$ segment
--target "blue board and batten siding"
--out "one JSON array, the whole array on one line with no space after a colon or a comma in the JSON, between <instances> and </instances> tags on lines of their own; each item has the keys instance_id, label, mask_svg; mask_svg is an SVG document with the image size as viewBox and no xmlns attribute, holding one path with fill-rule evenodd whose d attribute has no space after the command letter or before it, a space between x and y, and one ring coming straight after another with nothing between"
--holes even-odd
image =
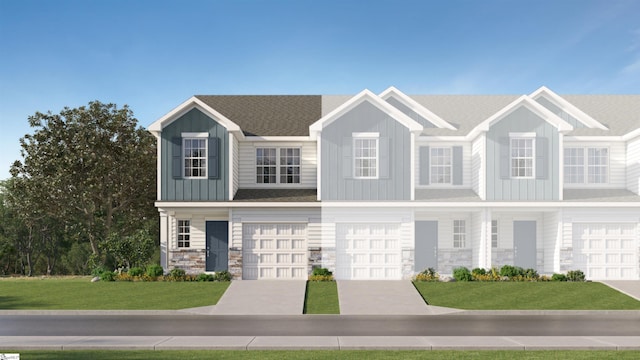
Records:
<instances>
[{"instance_id":1,"label":"blue board and batten siding","mask_svg":"<svg viewBox=\"0 0 640 360\"><path fill-rule=\"evenodd\" d=\"M559 137L557 128L539 117L523 106L516 110L498 122L492 125L487 133L487 194L487 200L538 201L559 200L559 156L560 152L559 145ZM510 179L509 133L532 133L536 133L535 179Z\"/></svg>"},{"instance_id":2,"label":"blue board and batten siding","mask_svg":"<svg viewBox=\"0 0 640 360\"><path fill-rule=\"evenodd\" d=\"M387 114L368 102L364 102L326 126L323 130L321 136L321 191L323 200L410 200L411 166L411 142L409 129L392 118ZM351 137L353 133L379 133L379 179L353 179L353 145Z\"/></svg>"},{"instance_id":3,"label":"blue board and batten siding","mask_svg":"<svg viewBox=\"0 0 640 360\"><path fill-rule=\"evenodd\" d=\"M197 109L193 109L174 121L162 130L161 153L162 158L161 171L161 201L223 201L228 200L228 132L226 128ZM210 138L208 142L209 156L208 166L216 165L216 168L207 168L208 179L186 179L174 176L174 157L181 156L175 152L180 151L181 145L179 139L184 132L197 133L208 133ZM211 161L212 154L216 156L217 165ZM217 153L213 152L212 146L217 145Z\"/></svg>"}]
</instances>

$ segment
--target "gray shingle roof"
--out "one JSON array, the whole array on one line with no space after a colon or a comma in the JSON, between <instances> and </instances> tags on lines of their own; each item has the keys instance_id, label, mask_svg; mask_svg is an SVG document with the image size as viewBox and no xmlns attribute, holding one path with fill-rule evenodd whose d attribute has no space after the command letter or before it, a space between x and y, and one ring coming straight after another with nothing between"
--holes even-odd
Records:
<instances>
[{"instance_id":1,"label":"gray shingle roof","mask_svg":"<svg viewBox=\"0 0 640 360\"><path fill-rule=\"evenodd\" d=\"M415 199L419 201L450 202L476 202L481 201L480 197L471 189L415 189Z\"/></svg>"},{"instance_id":2,"label":"gray shingle roof","mask_svg":"<svg viewBox=\"0 0 640 360\"><path fill-rule=\"evenodd\" d=\"M263 201L282 202L317 202L317 193L316 189L239 189L234 197L234 201L255 201L259 202Z\"/></svg>"},{"instance_id":3,"label":"gray shingle roof","mask_svg":"<svg viewBox=\"0 0 640 360\"><path fill-rule=\"evenodd\" d=\"M640 203L640 196L626 189L565 189L563 195L564 201L577 201L600 202L636 202Z\"/></svg>"}]
</instances>

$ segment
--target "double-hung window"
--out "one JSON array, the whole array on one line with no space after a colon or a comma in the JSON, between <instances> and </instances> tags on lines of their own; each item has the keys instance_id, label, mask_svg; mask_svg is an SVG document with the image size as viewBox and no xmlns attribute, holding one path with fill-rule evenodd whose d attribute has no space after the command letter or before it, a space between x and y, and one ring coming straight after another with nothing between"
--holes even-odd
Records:
<instances>
[{"instance_id":1,"label":"double-hung window","mask_svg":"<svg viewBox=\"0 0 640 360\"><path fill-rule=\"evenodd\" d=\"M497 248L498 246L498 220L492 220L491 223L491 244L492 248Z\"/></svg>"},{"instance_id":2,"label":"double-hung window","mask_svg":"<svg viewBox=\"0 0 640 360\"><path fill-rule=\"evenodd\" d=\"M453 220L453 248L466 248L466 220Z\"/></svg>"},{"instance_id":3,"label":"double-hung window","mask_svg":"<svg viewBox=\"0 0 640 360\"><path fill-rule=\"evenodd\" d=\"M609 152L608 148L600 147L590 147L586 148L578 147L564 148L564 180L566 184L604 184L608 182L609 162Z\"/></svg>"},{"instance_id":4,"label":"double-hung window","mask_svg":"<svg viewBox=\"0 0 640 360\"><path fill-rule=\"evenodd\" d=\"M277 183L288 184L299 184L301 171L301 157L300 148L256 148L256 182L259 184Z\"/></svg>"},{"instance_id":5,"label":"double-hung window","mask_svg":"<svg viewBox=\"0 0 640 360\"><path fill-rule=\"evenodd\" d=\"M353 133L353 160L354 178L359 179L377 179L379 176L379 133Z\"/></svg>"},{"instance_id":6,"label":"double-hung window","mask_svg":"<svg viewBox=\"0 0 640 360\"><path fill-rule=\"evenodd\" d=\"M526 179L535 178L535 133L515 133L510 135L510 170L511 178Z\"/></svg>"},{"instance_id":7,"label":"double-hung window","mask_svg":"<svg viewBox=\"0 0 640 360\"><path fill-rule=\"evenodd\" d=\"M190 248L190 220L177 220L177 248Z\"/></svg>"},{"instance_id":8,"label":"double-hung window","mask_svg":"<svg viewBox=\"0 0 640 360\"><path fill-rule=\"evenodd\" d=\"M207 145L207 133L192 133L183 135L182 141L183 157L183 176L186 178L207 178L207 156L208 152Z\"/></svg>"},{"instance_id":9,"label":"double-hung window","mask_svg":"<svg viewBox=\"0 0 640 360\"><path fill-rule=\"evenodd\" d=\"M446 148L432 147L430 150L430 184L451 184L452 174L452 163L451 148Z\"/></svg>"}]
</instances>

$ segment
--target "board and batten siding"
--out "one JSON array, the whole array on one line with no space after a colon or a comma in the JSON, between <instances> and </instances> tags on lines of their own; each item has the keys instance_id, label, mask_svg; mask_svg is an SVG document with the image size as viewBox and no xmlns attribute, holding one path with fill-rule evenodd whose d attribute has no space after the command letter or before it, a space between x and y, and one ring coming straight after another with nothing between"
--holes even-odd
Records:
<instances>
[{"instance_id":1,"label":"board and batten siding","mask_svg":"<svg viewBox=\"0 0 640 360\"><path fill-rule=\"evenodd\" d=\"M197 109L193 109L163 128L161 135L161 201L223 201L228 200L228 157L228 132L226 128ZM217 178L195 179L173 178L173 164L174 150L173 138L180 138L184 132L207 132L210 138L218 138L219 172Z\"/></svg>"},{"instance_id":2,"label":"board and batten siding","mask_svg":"<svg viewBox=\"0 0 640 360\"><path fill-rule=\"evenodd\" d=\"M472 183L471 166L471 145L467 142L435 142L419 139L416 143L415 151L414 155L416 160L415 177L415 183L417 188L428 188L432 187L445 188L471 188ZM425 184L425 180L421 178L430 172L430 168L426 174L421 167L430 163L429 161L425 162L422 156L428 146L429 150L433 148L451 148L453 157L453 147L460 147L462 150L462 160L460 164L452 163L452 183L448 184ZM459 167L462 171L457 176L462 178L462 183L454 185L456 170L455 167ZM456 160L453 158L452 162Z\"/></svg>"},{"instance_id":3,"label":"board and batten siding","mask_svg":"<svg viewBox=\"0 0 640 360\"><path fill-rule=\"evenodd\" d=\"M316 145L315 141L243 141L239 143L238 160L239 188L271 188L284 187L313 188L317 188L317 166ZM299 184L282 184L278 183L262 184L258 184L256 178L256 148L300 148L301 164L300 171L301 175ZM279 158L279 153L275 155Z\"/></svg>"},{"instance_id":4,"label":"board and batten siding","mask_svg":"<svg viewBox=\"0 0 640 360\"><path fill-rule=\"evenodd\" d=\"M233 160L232 167L233 175L232 194L235 196L239 187L239 144L238 140L235 136L231 136L232 140L232 144Z\"/></svg>"},{"instance_id":5,"label":"board and batten siding","mask_svg":"<svg viewBox=\"0 0 640 360\"><path fill-rule=\"evenodd\" d=\"M482 170L483 161L486 163L486 138L485 134L482 134L472 141L471 148L471 157L470 161L471 165L471 173L470 177L471 182L471 186L475 193L479 195L483 201L486 197L485 190L486 180Z\"/></svg>"},{"instance_id":6,"label":"board and batten siding","mask_svg":"<svg viewBox=\"0 0 640 360\"><path fill-rule=\"evenodd\" d=\"M640 137L638 137L634 140L627 142L626 151L627 156L626 163L626 188L631 191L637 194L640 194Z\"/></svg>"},{"instance_id":7,"label":"board and batten siding","mask_svg":"<svg viewBox=\"0 0 640 360\"><path fill-rule=\"evenodd\" d=\"M565 139L564 144L564 148L608 148L609 152L608 182L603 184L583 184L565 183L563 187L568 188L626 188L627 158L625 148L625 143L620 141L593 142L579 141L570 141ZM587 163L587 155L585 151L585 167ZM561 155L564 156L564 149ZM585 181L587 176L585 172Z\"/></svg>"},{"instance_id":8,"label":"board and batten siding","mask_svg":"<svg viewBox=\"0 0 640 360\"><path fill-rule=\"evenodd\" d=\"M486 165L487 171L487 200L526 201L546 201L559 199L559 134L556 128L524 107L520 107L496 123L492 125L486 135L487 159ZM535 165L536 179L512 179L508 177L503 178L503 173L501 167L501 161L507 161L508 176L510 173L510 159L500 156L506 152L500 147L509 146L509 133L527 133L536 132L536 154ZM544 150L540 149L539 139L544 139L547 146ZM538 159L541 150L546 154L543 159ZM541 174L541 166L545 171ZM507 147L506 154L510 153Z\"/></svg>"},{"instance_id":9,"label":"board and batten siding","mask_svg":"<svg viewBox=\"0 0 640 360\"><path fill-rule=\"evenodd\" d=\"M537 102L549 110L553 113L557 115L575 128L587 127L583 123L560 108L545 98L545 97L542 96L536 99L536 103Z\"/></svg>"},{"instance_id":10,"label":"board and batten siding","mask_svg":"<svg viewBox=\"0 0 640 360\"><path fill-rule=\"evenodd\" d=\"M322 200L411 200L411 143L409 129L370 103L364 102L326 126L322 131L321 140L321 188ZM380 178L374 179L354 179L353 174L353 143L351 139L353 133L379 133L380 155L378 173Z\"/></svg>"}]
</instances>

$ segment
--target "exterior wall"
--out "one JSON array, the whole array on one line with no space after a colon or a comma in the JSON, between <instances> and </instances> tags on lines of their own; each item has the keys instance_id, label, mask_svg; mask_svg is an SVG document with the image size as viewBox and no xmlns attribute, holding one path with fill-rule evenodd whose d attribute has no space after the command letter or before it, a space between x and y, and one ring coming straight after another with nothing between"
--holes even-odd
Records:
<instances>
[{"instance_id":1,"label":"exterior wall","mask_svg":"<svg viewBox=\"0 0 640 360\"><path fill-rule=\"evenodd\" d=\"M609 149L608 183L602 184L564 184L564 188L625 188L627 185L627 178L626 174L627 170L627 160L626 147L624 142L614 142L610 141L602 142L570 141L565 138L564 145L565 148L582 148L597 147L602 148L604 147ZM559 155L564 157L564 151ZM585 157L585 163L587 160Z\"/></svg>"},{"instance_id":2,"label":"exterior wall","mask_svg":"<svg viewBox=\"0 0 640 360\"><path fill-rule=\"evenodd\" d=\"M470 177L471 182L471 186L475 193L479 195L483 201L486 197L486 180L482 170L483 170L483 163L486 163L486 138L484 133L473 140L471 147L471 173Z\"/></svg>"},{"instance_id":3,"label":"exterior wall","mask_svg":"<svg viewBox=\"0 0 640 360\"><path fill-rule=\"evenodd\" d=\"M514 265L514 230L513 221L526 220L536 221L536 260L537 266L536 270L540 272L544 270L545 259L543 238L544 234L544 218L543 213L523 212L517 212L508 213L498 212L492 212L492 219L498 220L498 248L492 248L491 266L500 267L504 265Z\"/></svg>"},{"instance_id":4,"label":"exterior wall","mask_svg":"<svg viewBox=\"0 0 640 360\"><path fill-rule=\"evenodd\" d=\"M586 127L584 124L558 107L544 97L542 96L534 99L540 104L570 124L575 128Z\"/></svg>"},{"instance_id":5,"label":"exterior wall","mask_svg":"<svg viewBox=\"0 0 640 360\"><path fill-rule=\"evenodd\" d=\"M391 96L386 101L420 124L426 128L432 128L436 127L436 126L420 115L408 107L398 100Z\"/></svg>"},{"instance_id":6,"label":"exterior wall","mask_svg":"<svg viewBox=\"0 0 640 360\"><path fill-rule=\"evenodd\" d=\"M161 137L161 201L219 201L228 200L228 173L229 169L228 158L228 132L223 126L196 109L192 109L180 118L176 120L162 130ZM174 179L172 172L172 153L173 149L172 138L181 137L182 132L208 132L210 137L217 137L219 141L219 177L215 179Z\"/></svg>"},{"instance_id":7,"label":"exterior wall","mask_svg":"<svg viewBox=\"0 0 640 360\"><path fill-rule=\"evenodd\" d=\"M637 194L640 194L640 136L634 140L627 142L627 148L626 152L627 156L626 163L626 188L631 191Z\"/></svg>"},{"instance_id":8,"label":"exterior wall","mask_svg":"<svg viewBox=\"0 0 640 360\"><path fill-rule=\"evenodd\" d=\"M473 244L474 242L473 217L472 213L447 211L440 213L430 213L428 212L416 214L415 220L438 221L438 247L437 251L438 257L437 262L438 264L436 270L441 274L452 274L454 268L462 266L466 267L470 269L474 267ZM466 230L466 243L464 248L453 248L453 220L465 220Z\"/></svg>"},{"instance_id":9,"label":"exterior wall","mask_svg":"<svg viewBox=\"0 0 640 360\"><path fill-rule=\"evenodd\" d=\"M238 158L239 164L239 188L280 188L284 187L307 188L317 188L317 168L316 145L316 141L296 141L292 142L272 141L243 141L239 143L239 154ZM272 184L258 184L256 181L256 148L262 147L277 148L301 148L301 176L299 184L282 184L278 183ZM279 153L275 155L279 158Z\"/></svg>"},{"instance_id":10,"label":"exterior wall","mask_svg":"<svg viewBox=\"0 0 640 360\"><path fill-rule=\"evenodd\" d=\"M559 134L554 126L546 122L524 107L520 107L497 123L493 124L487 134L487 200L528 201L555 200L559 199L559 148ZM547 170L546 179L519 179L501 178L501 155L500 142L502 138L508 138L511 132L535 132L537 137L546 138L548 143L547 156ZM541 149L536 149L537 155Z\"/></svg>"},{"instance_id":11,"label":"exterior wall","mask_svg":"<svg viewBox=\"0 0 640 360\"><path fill-rule=\"evenodd\" d=\"M239 144L238 139L234 136L232 136L232 147L233 159L232 166L233 178L232 187L232 193L235 197L235 195L239 187Z\"/></svg>"},{"instance_id":12,"label":"exterior wall","mask_svg":"<svg viewBox=\"0 0 640 360\"><path fill-rule=\"evenodd\" d=\"M321 141L322 171L321 190L322 200L409 200L411 196L411 143L409 130L404 126L368 102L364 102L325 127L322 132ZM351 144L351 134L355 132L379 132L380 139L387 138L389 142L389 154L380 153L379 179L353 179L353 173L352 145L346 146L345 141ZM384 176L380 170L388 165L388 176ZM387 154L388 159L382 159ZM388 162L385 166L384 160Z\"/></svg>"},{"instance_id":13,"label":"exterior wall","mask_svg":"<svg viewBox=\"0 0 640 360\"><path fill-rule=\"evenodd\" d=\"M543 272L549 274L560 271L560 262L559 258L562 236L562 225L560 221L562 217L560 210L556 212L545 212L543 216L543 251L544 263Z\"/></svg>"},{"instance_id":14,"label":"exterior wall","mask_svg":"<svg viewBox=\"0 0 640 360\"><path fill-rule=\"evenodd\" d=\"M430 141L421 139L416 141L415 144L414 155L416 160L415 163L415 183L416 188L471 188L472 186L471 157L472 159L471 150L471 144L467 142L450 142ZM447 147L462 146L462 185L442 184L421 184L420 173L421 160L420 155L420 147L428 146L429 148L436 147Z\"/></svg>"}]
</instances>

